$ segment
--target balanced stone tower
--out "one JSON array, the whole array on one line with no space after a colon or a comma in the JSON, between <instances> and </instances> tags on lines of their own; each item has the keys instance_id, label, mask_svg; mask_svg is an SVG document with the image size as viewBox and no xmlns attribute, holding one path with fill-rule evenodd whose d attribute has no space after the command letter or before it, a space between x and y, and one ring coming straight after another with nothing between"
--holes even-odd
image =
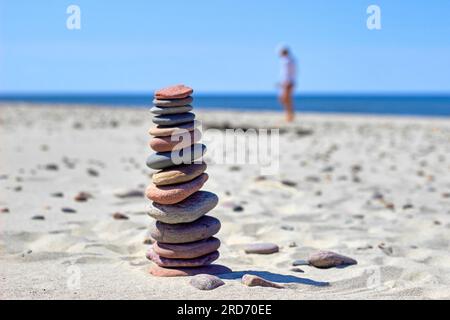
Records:
<instances>
[{"instance_id":1,"label":"balanced stone tower","mask_svg":"<svg viewBox=\"0 0 450 320\"><path fill-rule=\"evenodd\" d=\"M149 130L151 137L150 146L155 152L148 157L147 166L158 171L153 174L152 178L153 182L146 190L146 197L153 201L149 213L154 220L150 228L150 235L156 241L148 251L146 255L154 264L150 269L150 273L156 276L186 276L204 273L215 274L230 272L226 267L212 264L219 256L220 240L213 236L218 232L221 226L220 221L216 218L206 214L212 210L218 204L218 198L216 194L200 190L208 179L208 175L205 171L207 166L202 160L207 147L200 143L201 133L198 128L199 122L195 120L195 114L190 112L193 108L192 88L182 85L177 85L155 91L152 110L154 127Z\"/></svg>"}]
</instances>

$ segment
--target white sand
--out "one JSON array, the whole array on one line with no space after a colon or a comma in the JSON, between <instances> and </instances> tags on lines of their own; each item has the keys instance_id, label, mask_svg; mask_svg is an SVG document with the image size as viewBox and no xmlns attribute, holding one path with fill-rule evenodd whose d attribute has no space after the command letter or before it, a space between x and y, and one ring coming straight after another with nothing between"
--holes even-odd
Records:
<instances>
[{"instance_id":1,"label":"white sand","mask_svg":"<svg viewBox=\"0 0 450 320\"><path fill-rule=\"evenodd\" d=\"M151 123L149 111L131 109L28 106L2 106L0 111L0 209L8 208L9 212L0 213L0 298L63 299L81 298L100 299L359 299L450 298L450 120L436 119L322 115L301 115L295 124L284 129L280 139L282 154L279 174L258 181L259 169L254 166L209 165L210 178L204 189L216 192L222 201L212 214L220 218L223 226L219 236L222 241L220 262L236 272L227 276L226 285L206 293L189 286L189 278L155 278L146 273L150 264L145 257L146 246L143 242L150 219L145 211L150 201L142 197L120 199L113 194L118 190L144 189L151 179L144 160L149 153L147 130ZM227 122L246 127L277 127L282 120L281 113L196 112L206 125L223 127ZM317 249L332 250L356 259L359 265L338 269L318 269L302 265L303 273L290 271L292 260L305 258ZM246 270L286 285L287 289L251 288L241 285L239 278ZM276 242L282 249L273 255L246 255L243 251L245 243ZM86 202L76 202L73 198L80 191L90 192L94 197ZM129 216L129 220L114 220L111 215L118 211ZM62 213L61 207L75 208L77 213ZM57 164L58 171L44 169L47 164ZM99 176L89 176L88 168L98 170ZM235 205L243 205L242 213L231 210ZM64 192L64 198L52 197L53 192ZM46 220L32 220L35 215L44 215ZM283 184L284 179L297 184L293 186ZM375 193L382 193L384 201L376 198Z\"/></svg>"}]
</instances>

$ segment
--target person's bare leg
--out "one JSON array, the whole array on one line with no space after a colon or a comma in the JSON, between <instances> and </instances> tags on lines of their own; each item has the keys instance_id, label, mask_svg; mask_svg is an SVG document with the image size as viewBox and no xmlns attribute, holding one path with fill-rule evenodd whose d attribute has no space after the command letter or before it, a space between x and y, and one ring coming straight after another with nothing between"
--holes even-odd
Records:
<instances>
[{"instance_id":1,"label":"person's bare leg","mask_svg":"<svg viewBox=\"0 0 450 320\"><path fill-rule=\"evenodd\" d=\"M294 111L292 95L293 91L293 85L289 84L291 85L286 85L283 89L283 99L284 103L283 103L286 113L286 121L291 123L294 119Z\"/></svg>"}]
</instances>

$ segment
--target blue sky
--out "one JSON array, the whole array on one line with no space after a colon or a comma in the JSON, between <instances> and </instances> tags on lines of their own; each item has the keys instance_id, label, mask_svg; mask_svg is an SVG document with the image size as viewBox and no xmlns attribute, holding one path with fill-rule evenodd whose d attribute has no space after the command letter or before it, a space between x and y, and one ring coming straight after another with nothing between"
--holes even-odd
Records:
<instances>
[{"instance_id":1,"label":"blue sky","mask_svg":"<svg viewBox=\"0 0 450 320\"><path fill-rule=\"evenodd\" d=\"M128 92L144 92L173 83L185 83L195 88L197 92L274 92L280 65L274 49L280 42L289 44L297 57L300 71L298 91L307 93L388 92L420 93L425 92L450 92L450 0L418 1L394 0L341 0L287 1L221 0L165 1L47 0L32 1L18 0L0 0L0 93L97 92L119 93ZM382 30L372 32L366 28L366 9L371 3L381 7ZM66 9L71 3L81 7L81 30L67 30L66 25Z\"/></svg>"}]
</instances>

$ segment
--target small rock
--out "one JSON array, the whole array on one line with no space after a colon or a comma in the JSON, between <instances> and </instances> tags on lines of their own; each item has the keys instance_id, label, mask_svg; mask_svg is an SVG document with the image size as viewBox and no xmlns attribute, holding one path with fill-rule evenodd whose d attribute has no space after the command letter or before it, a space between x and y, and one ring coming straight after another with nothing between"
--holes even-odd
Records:
<instances>
[{"instance_id":1,"label":"small rock","mask_svg":"<svg viewBox=\"0 0 450 320\"><path fill-rule=\"evenodd\" d=\"M232 166L228 169L231 171L240 171L241 169L241 167L239 166Z\"/></svg>"},{"instance_id":2,"label":"small rock","mask_svg":"<svg viewBox=\"0 0 450 320\"><path fill-rule=\"evenodd\" d=\"M351 258L329 251L319 251L309 256L308 260L309 264L318 268L328 268L346 265L350 265L357 264L357 261Z\"/></svg>"},{"instance_id":3,"label":"small rock","mask_svg":"<svg viewBox=\"0 0 450 320\"><path fill-rule=\"evenodd\" d=\"M9 208L5 207L3 208L1 208L0 211L2 213L9 213L10 212Z\"/></svg>"},{"instance_id":4,"label":"small rock","mask_svg":"<svg viewBox=\"0 0 450 320\"><path fill-rule=\"evenodd\" d=\"M309 182L317 183L320 182L321 179L319 177L315 176L308 176L304 178L306 179L305 180Z\"/></svg>"},{"instance_id":5,"label":"small rock","mask_svg":"<svg viewBox=\"0 0 450 320\"><path fill-rule=\"evenodd\" d=\"M294 272L305 273L303 272L305 271L300 268L291 268L290 270Z\"/></svg>"},{"instance_id":6,"label":"small rock","mask_svg":"<svg viewBox=\"0 0 450 320\"><path fill-rule=\"evenodd\" d=\"M294 229L294 227L292 226L286 225L282 225L281 228L283 230L289 231L293 231Z\"/></svg>"},{"instance_id":7,"label":"small rock","mask_svg":"<svg viewBox=\"0 0 450 320\"><path fill-rule=\"evenodd\" d=\"M247 286L252 287L257 286L266 287L270 287L280 289L284 288L283 286L273 282L269 281L257 276L248 274L245 274L242 278L242 283Z\"/></svg>"},{"instance_id":8,"label":"small rock","mask_svg":"<svg viewBox=\"0 0 450 320\"><path fill-rule=\"evenodd\" d=\"M295 187L297 184L296 182L288 180L283 180L280 182L284 185L291 187Z\"/></svg>"},{"instance_id":9,"label":"small rock","mask_svg":"<svg viewBox=\"0 0 450 320\"><path fill-rule=\"evenodd\" d=\"M309 265L309 262L305 260L298 259L294 261L293 260L292 266L308 265Z\"/></svg>"},{"instance_id":10,"label":"small rock","mask_svg":"<svg viewBox=\"0 0 450 320\"><path fill-rule=\"evenodd\" d=\"M76 213L76 210L68 207L64 207L60 210L62 210L62 212L67 213Z\"/></svg>"},{"instance_id":11,"label":"small rock","mask_svg":"<svg viewBox=\"0 0 450 320\"><path fill-rule=\"evenodd\" d=\"M296 242L292 241L293 242L290 242L288 246L292 248L294 247L298 247L297 246Z\"/></svg>"},{"instance_id":12,"label":"small rock","mask_svg":"<svg viewBox=\"0 0 450 320\"><path fill-rule=\"evenodd\" d=\"M403 205L403 210L412 209L414 206L411 204L407 204Z\"/></svg>"},{"instance_id":13,"label":"small rock","mask_svg":"<svg viewBox=\"0 0 450 320\"><path fill-rule=\"evenodd\" d=\"M36 215L31 218L34 220L45 220L45 217L42 215Z\"/></svg>"},{"instance_id":14,"label":"small rock","mask_svg":"<svg viewBox=\"0 0 450 320\"><path fill-rule=\"evenodd\" d=\"M279 246L273 243L255 243L257 244L252 244L248 245L245 249L245 253L250 254L270 254L275 253L279 251Z\"/></svg>"},{"instance_id":15,"label":"small rock","mask_svg":"<svg viewBox=\"0 0 450 320\"><path fill-rule=\"evenodd\" d=\"M131 198L136 197L140 198L144 197L144 191L142 190L125 190L127 191L123 191L117 192L113 195L119 198Z\"/></svg>"},{"instance_id":16,"label":"small rock","mask_svg":"<svg viewBox=\"0 0 450 320\"><path fill-rule=\"evenodd\" d=\"M442 197L445 198L450 198L450 192L445 192L447 193L442 193Z\"/></svg>"},{"instance_id":17,"label":"small rock","mask_svg":"<svg viewBox=\"0 0 450 320\"><path fill-rule=\"evenodd\" d=\"M192 286L200 290L212 290L225 284L221 279L216 276L207 274L200 274L191 278L190 283Z\"/></svg>"},{"instance_id":18,"label":"small rock","mask_svg":"<svg viewBox=\"0 0 450 320\"><path fill-rule=\"evenodd\" d=\"M87 168L87 173L91 176L95 177L99 176L99 174L97 170L90 168L88 170Z\"/></svg>"},{"instance_id":19,"label":"small rock","mask_svg":"<svg viewBox=\"0 0 450 320\"><path fill-rule=\"evenodd\" d=\"M22 186L16 186L13 190L17 192L19 192L23 190Z\"/></svg>"},{"instance_id":20,"label":"small rock","mask_svg":"<svg viewBox=\"0 0 450 320\"><path fill-rule=\"evenodd\" d=\"M54 197L64 197L64 194L61 192L54 192L56 193L52 193L51 196Z\"/></svg>"},{"instance_id":21,"label":"small rock","mask_svg":"<svg viewBox=\"0 0 450 320\"><path fill-rule=\"evenodd\" d=\"M237 206L234 206L232 210L235 212L241 212L245 209L241 206L239 205L235 205Z\"/></svg>"},{"instance_id":22,"label":"small rock","mask_svg":"<svg viewBox=\"0 0 450 320\"><path fill-rule=\"evenodd\" d=\"M84 202L93 197L92 196L92 195L86 192L79 192L74 198L74 200L80 202Z\"/></svg>"},{"instance_id":23,"label":"small rock","mask_svg":"<svg viewBox=\"0 0 450 320\"><path fill-rule=\"evenodd\" d=\"M59 170L59 168L57 164L54 164L53 163L45 165L45 168L46 170L55 171Z\"/></svg>"},{"instance_id":24,"label":"small rock","mask_svg":"<svg viewBox=\"0 0 450 320\"><path fill-rule=\"evenodd\" d=\"M119 212L117 212L113 214L113 218L117 220L128 220L129 218L128 216Z\"/></svg>"}]
</instances>

